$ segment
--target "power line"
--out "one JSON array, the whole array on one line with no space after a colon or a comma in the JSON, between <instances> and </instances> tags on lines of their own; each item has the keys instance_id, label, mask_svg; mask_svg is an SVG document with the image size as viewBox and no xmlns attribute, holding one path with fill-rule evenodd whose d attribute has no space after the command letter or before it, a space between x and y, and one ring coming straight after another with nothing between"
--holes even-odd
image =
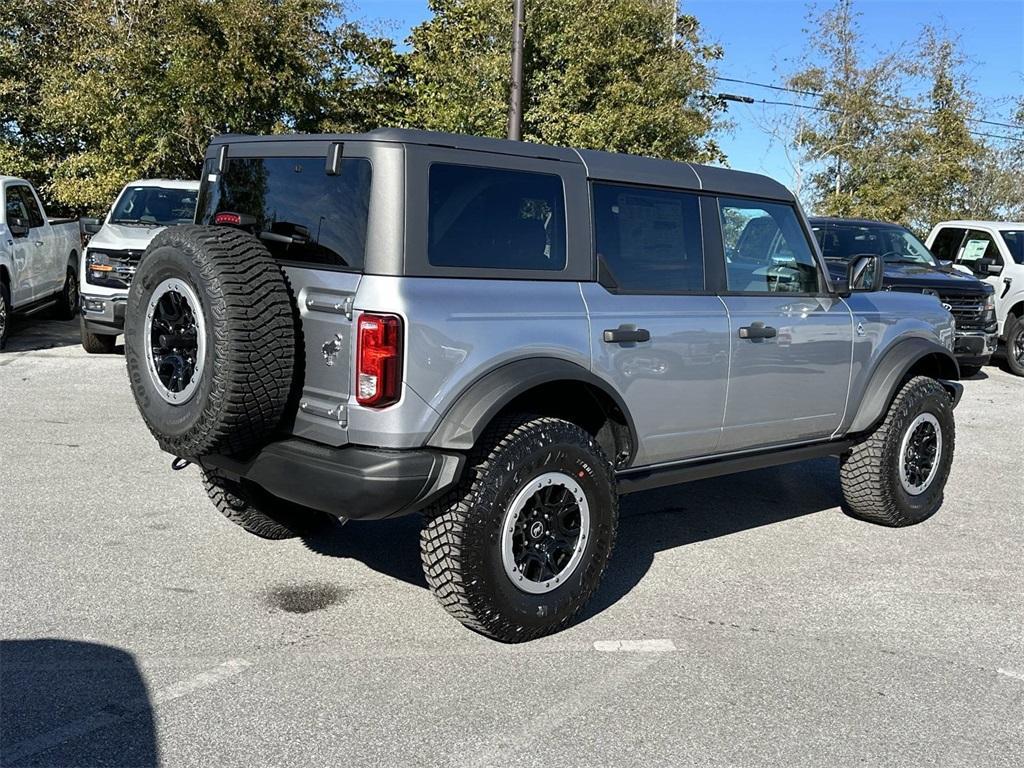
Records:
<instances>
[{"instance_id":1,"label":"power line","mask_svg":"<svg viewBox=\"0 0 1024 768\"><path fill-rule=\"evenodd\" d=\"M789 107L843 115L852 114L840 109L790 102L760 99L742 95L721 93L717 96L727 101L735 101L748 104L758 103L768 105ZM1024 137L1009 136L966 129L969 134L977 136L1017 142L1024 142ZM899 124L909 124L908 120L892 120Z\"/></svg>"},{"instance_id":2,"label":"power line","mask_svg":"<svg viewBox=\"0 0 1024 768\"><path fill-rule=\"evenodd\" d=\"M735 78L723 77L716 77L716 80L725 82L745 84L757 87L819 98L824 95L820 92L797 89ZM966 121L982 124L1018 130L1024 130L1024 125L1015 123L1006 123L971 117L965 117ZM936 114L937 110L932 110L889 104L880 104L881 107L925 114Z\"/></svg>"}]
</instances>

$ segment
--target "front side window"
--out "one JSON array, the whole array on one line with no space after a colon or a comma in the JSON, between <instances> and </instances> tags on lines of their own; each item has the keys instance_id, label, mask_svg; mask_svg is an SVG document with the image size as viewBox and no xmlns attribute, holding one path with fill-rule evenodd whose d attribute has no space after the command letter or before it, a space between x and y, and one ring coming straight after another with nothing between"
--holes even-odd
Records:
<instances>
[{"instance_id":1,"label":"front side window","mask_svg":"<svg viewBox=\"0 0 1024 768\"><path fill-rule=\"evenodd\" d=\"M344 158L338 175L327 175L324 156L312 157L230 158L225 172L217 175L213 166L207 169L200 202L198 223L216 223L218 214L238 214L238 225L255 233L277 260L360 271L364 262L371 182L371 164L366 158Z\"/></svg>"},{"instance_id":2,"label":"front side window","mask_svg":"<svg viewBox=\"0 0 1024 768\"><path fill-rule=\"evenodd\" d=\"M10 186L6 191L7 218L8 222L13 218L19 218L28 226L32 228L42 227L44 222L42 213L30 188L24 185Z\"/></svg>"},{"instance_id":3,"label":"front side window","mask_svg":"<svg viewBox=\"0 0 1024 768\"><path fill-rule=\"evenodd\" d=\"M975 271L982 271L977 262L982 259L989 259L992 263L1002 266L1003 260L999 252L998 246L990 233L979 230L969 230L965 236L955 259L956 263L964 265Z\"/></svg>"},{"instance_id":4,"label":"front side window","mask_svg":"<svg viewBox=\"0 0 1024 768\"><path fill-rule=\"evenodd\" d=\"M565 203L562 180L556 175L492 168L435 163L429 168L428 261L432 266L468 268L561 271L566 265Z\"/></svg>"},{"instance_id":5,"label":"front side window","mask_svg":"<svg viewBox=\"0 0 1024 768\"><path fill-rule=\"evenodd\" d=\"M638 188L621 185L601 183L592 185L596 254L610 273L617 287L629 291L658 293L703 291L705 286L703 257L701 246L699 201L695 195L681 192Z\"/></svg>"},{"instance_id":6,"label":"front side window","mask_svg":"<svg viewBox=\"0 0 1024 768\"><path fill-rule=\"evenodd\" d=\"M110 217L110 222L116 224L159 226L166 226L192 222L194 219L198 192L194 190L156 187L152 186L128 187L119 198Z\"/></svg>"},{"instance_id":7,"label":"front side window","mask_svg":"<svg viewBox=\"0 0 1024 768\"><path fill-rule=\"evenodd\" d=\"M945 227L938 232L931 246L931 251L936 259L950 262L955 261L966 230L962 228Z\"/></svg>"},{"instance_id":8,"label":"front side window","mask_svg":"<svg viewBox=\"0 0 1024 768\"><path fill-rule=\"evenodd\" d=\"M724 247L726 258L727 285L729 292L775 293L795 293L812 294L819 292L819 276L818 267L793 207L779 203L760 202L720 197L719 202Z\"/></svg>"},{"instance_id":9,"label":"front side window","mask_svg":"<svg viewBox=\"0 0 1024 768\"><path fill-rule=\"evenodd\" d=\"M5 191L5 218L9 225L16 220L23 223L24 226L29 226L29 218L28 209L22 196L20 187L10 186Z\"/></svg>"},{"instance_id":10,"label":"front side window","mask_svg":"<svg viewBox=\"0 0 1024 768\"><path fill-rule=\"evenodd\" d=\"M1002 230L1001 234L1006 245L1014 261L1019 264L1024 264L1024 230Z\"/></svg>"}]
</instances>

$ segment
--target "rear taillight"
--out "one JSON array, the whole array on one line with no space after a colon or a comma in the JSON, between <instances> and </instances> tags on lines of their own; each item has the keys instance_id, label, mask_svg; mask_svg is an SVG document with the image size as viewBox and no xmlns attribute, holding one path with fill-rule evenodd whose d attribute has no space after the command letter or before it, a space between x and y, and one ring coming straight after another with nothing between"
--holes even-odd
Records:
<instances>
[{"instance_id":1,"label":"rear taillight","mask_svg":"<svg viewBox=\"0 0 1024 768\"><path fill-rule=\"evenodd\" d=\"M364 313L359 317L357 331L356 401L361 405L373 407L384 407L397 401L400 396L402 349L402 321L398 316Z\"/></svg>"}]
</instances>

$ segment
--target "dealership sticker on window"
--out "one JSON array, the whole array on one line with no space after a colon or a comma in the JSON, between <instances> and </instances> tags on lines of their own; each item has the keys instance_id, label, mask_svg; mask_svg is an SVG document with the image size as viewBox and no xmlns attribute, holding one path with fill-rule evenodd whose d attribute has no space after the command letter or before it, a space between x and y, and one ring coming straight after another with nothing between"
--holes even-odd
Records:
<instances>
[{"instance_id":1,"label":"dealership sticker on window","mask_svg":"<svg viewBox=\"0 0 1024 768\"><path fill-rule=\"evenodd\" d=\"M965 244L961 258L964 261L972 261L982 258L988 247L990 241L982 239L983 240L970 240Z\"/></svg>"}]
</instances>

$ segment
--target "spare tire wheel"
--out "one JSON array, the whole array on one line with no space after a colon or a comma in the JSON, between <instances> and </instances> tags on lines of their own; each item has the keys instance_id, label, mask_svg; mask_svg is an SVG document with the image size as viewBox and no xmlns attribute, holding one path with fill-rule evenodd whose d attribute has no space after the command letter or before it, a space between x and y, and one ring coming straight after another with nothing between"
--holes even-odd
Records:
<instances>
[{"instance_id":1,"label":"spare tire wheel","mask_svg":"<svg viewBox=\"0 0 1024 768\"><path fill-rule=\"evenodd\" d=\"M223 227L183 225L168 228L154 238L141 260L130 289L125 324L125 353L132 390L143 419L163 450L189 460L212 454L244 455L260 448L279 424L288 407L296 373L296 319L286 277L264 246L250 234Z\"/></svg>"}]
</instances>

